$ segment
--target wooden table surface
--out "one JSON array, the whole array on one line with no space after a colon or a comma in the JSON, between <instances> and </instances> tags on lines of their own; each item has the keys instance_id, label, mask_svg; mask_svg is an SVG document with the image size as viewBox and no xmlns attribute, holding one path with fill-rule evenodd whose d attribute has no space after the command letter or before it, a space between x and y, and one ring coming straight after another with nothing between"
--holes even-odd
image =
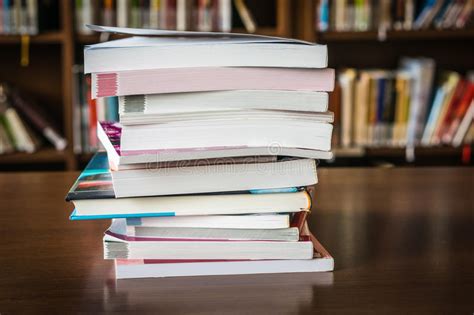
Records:
<instances>
[{"instance_id":1,"label":"wooden table surface","mask_svg":"<svg viewBox=\"0 0 474 315\"><path fill-rule=\"evenodd\" d=\"M188 313L270 313L274 314L317 313L438 314L474 314L474 168L403 168L399 169L320 169L315 208L310 220L311 229L335 258L336 270L332 273L291 274L170 278L114 281L112 262L102 260L102 234L109 221L70 222L67 218L73 206L64 202L64 197L78 173L9 173L0 175L0 313L72 313L144 311L167 314Z\"/></svg>"}]
</instances>

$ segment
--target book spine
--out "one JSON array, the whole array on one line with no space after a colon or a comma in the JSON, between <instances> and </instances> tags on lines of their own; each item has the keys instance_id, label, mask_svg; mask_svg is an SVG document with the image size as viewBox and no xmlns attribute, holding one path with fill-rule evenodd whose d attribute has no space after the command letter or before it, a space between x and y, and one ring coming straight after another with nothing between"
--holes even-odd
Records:
<instances>
[{"instance_id":1,"label":"book spine","mask_svg":"<svg viewBox=\"0 0 474 315\"><path fill-rule=\"evenodd\" d=\"M250 11L243 0L235 0L234 2L238 13L247 32L250 33L255 33L256 31L257 26L255 20L252 15Z\"/></svg>"},{"instance_id":2,"label":"book spine","mask_svg":"<svg viewBox=\"0 0 474 315\"><path fill-rule=\"evenodd\" d=\"M0 34L4 34L4 10L3 1L5 0L0 0Z\"/></svg>"},{"instance_id":3,"label":"book spine","mask_svg":"<svg viewBox=\"0 0 474 315\"><path fill-rule=\"evenodd\" d=\"M329 26L329 0L321 0L317 6L317 18L316 29L319 31L323 32L328 30Z\"/></svg>"},{"instance_id":4,"label":"book spine","mask_svg":"<svg viewBox=\"0 0 474 315\"><path fill-rule=\"evenodd\" d=\"M117 3L117 10L116 8L117 14L117 26L120 27L128 27L128 23L129 23L128 19L129 5L128 0L117 0L116 5Z\"/></svg>"},{"instance_id":5,"label":"book spine","mask_svg":"<svg viewBox=\"0 0 474 315\"><path fill-rule=\"evenodd\" d=\"M186 31L189 27L188 23L188 19L187 17L189 13L189 9L187 3L189 2L186 0L177 0L176 15L176 30L181 31Z\"/></svg>"},{"instance_id":6,"label":"book spine","mask_svg":"<svg viewBox=\"0 0 474 315\"><path fill-rule=\"evenodd\" d=\"M232 26L232 4L231 0L218 0L218 31L223 32L231 32Z\"/></svg>"}]
</instances>

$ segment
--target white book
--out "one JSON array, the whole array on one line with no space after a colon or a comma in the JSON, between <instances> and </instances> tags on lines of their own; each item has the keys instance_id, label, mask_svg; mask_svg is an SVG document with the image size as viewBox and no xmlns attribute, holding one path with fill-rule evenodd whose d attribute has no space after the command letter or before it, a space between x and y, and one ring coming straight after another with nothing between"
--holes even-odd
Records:
<instances>
[{"instance_id":1,"label":"white book","mask_svg":"<svg viewBox=\"0 0 474 315\"><path fill-rule=\"evenodd\" d=\"M198 240L188 241L127 241L114 235L105 234L103 242L104 246L104 259L170 259L183 260L187 259L228 260L254 260L277 259L313 259L313 246L311 241L231 241L214 241L208 240L202 241Z\"/></svg>"},{"instance_id":2,"label":"white book","mask_svg":"<svg viewBox=\"0 0 474 315\"><path fill-rule=\"evenodd\" d=\"M212 165L185 167L112 171L112 178L115 195L118 198L144 196L152 196L235 191L243 191L263 189L276 189L290 187L310 186L317 183L316 164L314 160L308 159L296 159L294 160L265 163L255 163Z\"/></svg>"},{"instance_id":3,"label":"white book","mask_svg":"<svg viewBox=\"0 0 474 315\"><path fill-rule=\"evenodd\" d=\"M277 110L285 110L315 112L326 112L328 109L328 92L322 92L279 90L236 90L230 91L212 91L158 94L119 96L119 112L122 118L129 114L141 114L145 115L154 114L164 114L230 110L242 109Z\"/></svg>"},{"instance_id":4,"label":"white book","mask_svg":"<svg viewBox=\"0 0 474 315\"><path fill-rule=\"evenodd\" d=\"M341 112L341 143L343 147L350 147L353 143L353 138L354 134L353 130L354 114L354 83L356 76L356 71L353 69L348 69L340 73L339 77L339 81L341 88L342 99Z\"/></svg>"},{"instance_id":5,"label":"white book","mask_svg":"<svg viewBox=\"0 0 474 315\"><path fill-rule=\"evenodd\" d=\"M268 214L240 215L195 215L175 217L154 217L132 218L127 218L127 228L137 228L141 227L158 228L169 228L173 227L188 228L209 228L218 229L222 228L233 229L284 229L290 226L289 214L277 214L272 213ZM301 198L302 204L295 204L294 208L297 209L309 205L309 201L307 193L301 192L294 195L287 195L288 198L296 201ZM234 195L236 200L243 195ZM277 206L278 202L273 203ZM306 205L304 200L306 198Z\"/></svg>"},{"instance_id":6,"label":"white book","mask_svg":"<svg viewBox=\"0 0 474 315\"><path fill-rule=\"evenodd\" d=\"M186 31L189 27L188 22L188 16L190 13L188 12L189 8L187 4L188 0L177 0L176 5L176 29L179 31Z\"/></svg>"},{"instance_id":7,"label":"white book","mask_svg":"<svg viewBox=\"0 0 474 315\"><path fill-rule=\"evenodd\" d=\"M139 35L172 35L174 36L156 37L144 36L121 39L87 46L84 51L85 73L117 72L135 70L172 68L221 67L269 67L292 68L327 68L327 46L291 39L287 39L275 37L226 33L165 31L155 30L129 29L106 27L92 29Z\"/></svg>"},{"instance_id":8,"label":"white book","mask_svg":"<svg viewBox=\"0 0 474 315\"><path fill-rule=\"evenodd\" d=\"M286 110L277 110L227 109L225 110L220 110L196 112L169 113L155 114L148 114L144 115L139 113L138 114L130 113L120 116L120 121L123 126L150 125L157 125L181 123L187 127L193 128L195 126L220 122L224 124L228 121L243 120L258 120L264 123L275 121L292 120L301 122L302 124L308 120L312 120L321 122L330 123L334 120L332 113L306 112ZM105 121L104 117L101 121Z\"/></svg>"},{"instance_id":9,"label":"white book","mask_svg":"<svg viewBox=\"0 0 474 315\"><path fill-rule=\"evenodd\" d=\"M263 119L259 117L254 118L249 118L208 121L180 121L161 124L122 126L121 144L121 150L126 151L161 150L178 150L199 148L254 147L278 148L283 147L327 151L331 151L331 141L332 127L330 123L313 118L303 119Z\"/></svg>"},{"instance_id":10,"label":"white book","mask_svg":"<svg viewBox=\"0 0 474 315\"><path fill-rule=\"evenodd\" d=\"M218 3L218 30L222 32L230 32L232 28L232 4L231 0L219 0Z\"/></svg>"},{"instance_id":11,"label":"white book","mask_svg":"<svg viewBox=\"0 0 474 315\"><path fill-rule=\"evenodd\" d=\"M129 9L129 5L128 0L117 0L116 4L117 6L116 13L117 11L117 26L120 27L127 27L129 22L128 19Z\"/></svg>"},{"instance_id":12,"label":"white book","mask_svg":"<svg viewBox=\"0 0 474 315\"><path fill-rule=\"evenodd\" d=\"M332 271L334 268L334 260L322 245L317 240L313 235L310 240L313 242L314 254L312 259L302 260L293 259L287 260L221 261L212 261L208 262L198 261L164 261L117 259L115 261L115 274L117 279L145 278L166 277L193 276L218 275L266 274L275 273L299 273ZM332 275L330 272L326 274Z\"/></svg>"},{"instance_id":13,"label":"white book","mask_svg":"<svg viewBox=\"0 0 474 315\"><path fill-rule=\"evenodd\" d=\"M277 213L290 213L309 210L311 203L309 195L305 192L296 192L294 193L278 193L256 194L247 193L235 194L215 194L170 196L125 198L106 198L78 199L71 200L75 206L75 219L88 218L104 219L118 217L139 217L144 226L155 226L159 220L149 216L159 216L165 223L181 217L185 218L189 216L204 216L201 220L197 219L193 222L207 221L200 224L204 227L211 227L229 220L221 219L210 220L207 216L212 215L224 215L262 213L272 214ZM281 227L280 223L276 222L270 224L266 218L256 217L254 222L264 227ZM241 225L227 222L227 226ZM239 219L248 224L248 220Z\"/></svg>"},{"instance_id":14,"label":"white book","mask_svg":"<svg viewBox=\"0 0 474 315\"><path fill-rule=\"evenodd\" d=\"M287 147L282 147L276 144L268 147L234 147L212 148L205 150L200 149L182 150L178 151L174 150L156 150L132 152L128 152L121 150L120 144L114 146L104 129L102 124L98 124L98 137L103 146L106 150L110 166L113 170L118 170L128 165L157 163L175 161L187 161L209 159L261 156L283 156L316 159L332 159L333 155L330 151L313 150Z\"/></svg>"},{"instance_id":15,"label":"white book","mask_svg":"<svg viewBox=\"0 0 474 315\"><path fill-rule=\"evenodd\" d=\"M299 231L298 227L291 227L276 229L251 229L241 228L237 229L231 228L211 228L189 227L157 227L135 226L128 226L125 219L113 219L112 224L107 231L120 235L127 240L153 241L174 240L213 240L246 241L255 240L282 241L295 242L299 240Z\"/></svg>"}]
</instances>

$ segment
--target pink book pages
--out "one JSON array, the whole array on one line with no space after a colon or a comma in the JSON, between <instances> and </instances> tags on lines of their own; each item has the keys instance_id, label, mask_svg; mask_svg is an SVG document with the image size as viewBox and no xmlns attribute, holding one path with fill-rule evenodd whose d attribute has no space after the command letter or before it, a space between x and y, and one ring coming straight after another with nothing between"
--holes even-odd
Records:
<instances>
[{"instance_id":1,"label":"pink book pages","mask_svg":"<svg viewBox=\"0 0 474 315\"><path fill-rule=\"evenodd\" d=\"M270 68L246 68L217 67L213 68L185 68L159 69L132 71L126 71L115 73L93 73L92 78L92 90L94 97L101 97L131 95L207 91L230 90L283 90L306 91L332 91L334 87L335 76L334 69Z\"/></svg>"}]
</instances>

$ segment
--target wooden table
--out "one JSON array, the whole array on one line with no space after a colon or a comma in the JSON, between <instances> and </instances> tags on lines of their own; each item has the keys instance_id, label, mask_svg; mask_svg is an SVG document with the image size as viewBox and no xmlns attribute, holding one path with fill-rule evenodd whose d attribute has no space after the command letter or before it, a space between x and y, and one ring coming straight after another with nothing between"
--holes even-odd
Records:
<instances>
[{"instance_id":1,"label":"wooden table","mask_svg":"<svg viewBox=\"0 0 474 315\"><path fill-rule=\"evenodd\" d=\"M109 222L105 221L70 222L67 218L73 206L62 201L77 173L13 173L0 175L0 314L33 312L62 314L79 312L114 311L178 313L294 313L357 313L398 314L441 313L474 314L474 220L474 168L406 169L320 169L315 208L310 225L315 234L335 258L336 272L330 273L197 277L114 281L112 262L103 260L101 237Z\"/></svg>"}]
</instances>

